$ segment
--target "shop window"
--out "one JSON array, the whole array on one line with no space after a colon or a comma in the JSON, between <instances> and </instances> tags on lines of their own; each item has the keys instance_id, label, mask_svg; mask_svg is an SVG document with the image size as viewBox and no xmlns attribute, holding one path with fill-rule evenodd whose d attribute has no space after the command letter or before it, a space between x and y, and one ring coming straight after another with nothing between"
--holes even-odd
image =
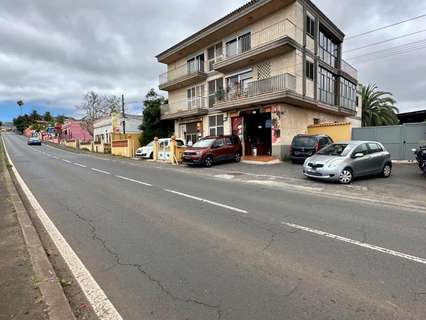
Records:
<instances>
[{"instance_id":1,"label":"shop window","mask_svg":"<svg viewBox=\"0 0 426 320\"><path fill-rule=\"evenodd\" d=\"M224 133L224 124L223 115L216 115L214 116L209 116L209 134L210 136L214 136L223 135Z\"/></svg>"}]
</instances>

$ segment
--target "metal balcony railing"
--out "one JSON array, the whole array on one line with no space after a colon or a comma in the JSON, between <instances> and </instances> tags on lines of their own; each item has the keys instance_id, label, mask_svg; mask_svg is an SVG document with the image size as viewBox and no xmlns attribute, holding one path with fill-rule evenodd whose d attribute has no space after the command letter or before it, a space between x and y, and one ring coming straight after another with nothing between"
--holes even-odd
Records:
<instances>
[{"instance_id":1,"label":"metal balcony railing","mask_svg":"<svg viewBox=\"0 0 426 320\"><path fill-rule=\"evenodd\" d=\"M195 111L208 108L208 101L207 97L196 97L192 98L189 98L177 101L169 100L169 104L161 106L161 115L173 114L183 112L181 113L186 113L191 111Z\"/></svg>"},{"instance_id":2,"label":"metal balcony railing","mask_svg":"<svg viewBox=\"0 0 426 320\"><path fill-rule=\"evenodd\" d=\"M296 26L293 22L288 19L283 19L256 32L248 34L239 38L237 41L225 46L224 54L223 59L225 60L234 57L247 51L255 49L266 44L287 36L288 36L294 39L296 38Z\"/></svg>"},{"instance_id":3,"label":"metal balcony railing","mask_svg":"<svg viewBox=\"0 0 426 320\"><path fill-rule=\"evenodd\" d=\"M285 73L265 79L253 81L248 83L246 87L242 88L238 85L221 92L217 92L216 97L218 102L225 102L232 101L240 99L248 98L260 96L266 94L274 93L286 90L296 90L296 78L293 74Z\"/></svg>"},{"instance_id":4,"label":"metal balcony railing","mask_svg":"<svg viewBox=\"0 0 426 320\"><path fill-rule=\"evenodd\" d=\"M351 65L349 63L342 59L341 64L341 69L355 79L358 79L358 73L357 69L356 69Z\"/></svg>"},{"instance_id":5,"label":"metal balcony railing","mask_svg":"<svg viewBox=\"0 0 426 320\"><path fill-rule=\"evenodd\" d=\"M188 62L179 66L174 69L172 69L167 72L160 74L159 79L159 84L161 85L166 83L188 75L197 73L198 72L205 72L207 67L205 61L197 60L193 60L195 61Z\"/></svg>"}]
</instances>

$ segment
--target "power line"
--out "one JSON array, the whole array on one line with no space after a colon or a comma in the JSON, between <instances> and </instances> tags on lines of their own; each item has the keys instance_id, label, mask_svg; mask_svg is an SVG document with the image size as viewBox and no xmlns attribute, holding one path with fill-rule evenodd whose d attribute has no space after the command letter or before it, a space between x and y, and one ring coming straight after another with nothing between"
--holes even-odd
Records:
<instances>
[{"instance_id":1,"label":"power line","mask_svg":"<svg viewBox=\"0 0 426 320\"><path fill-rule=\"evenodd\" d=\"M346 50L342 53L346 53L355 51L369 47L374 46L392 41L410 36L424 32L426 32L426 28L422 30L406 34L400 36L385 40L369 44L359 47L347 50Z\"/></svg>"},{"instance_id":2,"label":"power line","mask_svg":"<svg viewBox=\"0 0 426 320\"><path fill-rule=\"evenodd\" d=\"M420 45L426 45L426 39L421 39L423 40L420 40L401 45L396 46L379 50L364 54L356 56L348 57L345 59L350 60L357 59L362 57L383 53L388 53L401 50L406 51L411 51L416 48Z\"/></svg>"},{"instance_id":3,"label":"power line","mask_svg":"<svg viewBox=\"0 0 426 320\"><path fill-rule=\"evenodd\" d=\"M426 14L423 14L418 16L401 21L388 25L384 26L371 30L361 33L350 36L345 39L347 40L352 39L375 32L382 30L398 25L411 21L422 18L422 17L426 17Z\"/></svg>"},{"instance_id":4,"label":"power line","mask_svg":"<svg viewBox=\"0 0 426 320\"><path fill-rule=\"evenodd\" d=\"M415 51L409 51L405 52L401 52L392 54L379 57L376 57L369 59L362 60L357 62L357 65L363 64L369 62L373 62L379 60L384 60L388 58L391 58L398 55L405 54L413 53ZM422 50L426 49L426 46L425 46L421 48L417 48L416 50Z\"/></svg>"}]
</instances>

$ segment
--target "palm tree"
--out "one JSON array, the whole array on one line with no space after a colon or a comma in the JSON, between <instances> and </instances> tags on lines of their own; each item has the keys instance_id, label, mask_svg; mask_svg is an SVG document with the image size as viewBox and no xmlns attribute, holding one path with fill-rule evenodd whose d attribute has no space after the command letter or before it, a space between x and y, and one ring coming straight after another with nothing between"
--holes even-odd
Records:
<instances>
[{"instance_id":1,"label":"palm tree","mask_svg":"<svg viewBox=\"0 0 426 320\"><path fill-rule=\"evenodd\" d=\"M370 84L366 87L362 86L361 96L362 102L362 127L375 126L379 126L394 125L399 123L399 121L396 114L400 111L395 106L396 101L393 97L391 93L378 90L378 87L374 84Z\"/></svg>"}]
</instances>

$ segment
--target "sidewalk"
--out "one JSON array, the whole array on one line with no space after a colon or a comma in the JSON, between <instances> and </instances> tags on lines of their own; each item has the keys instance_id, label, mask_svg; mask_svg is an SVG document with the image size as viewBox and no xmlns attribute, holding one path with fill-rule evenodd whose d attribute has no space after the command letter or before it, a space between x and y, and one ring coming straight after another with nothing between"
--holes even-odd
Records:
<instances>
[{"instance_id":1,"label":"sidewalk","mask_svg":"<svg viewBox=\"0 0 426 320\"><path fill-rule=\"evenodd\" d=\"M35 276L19 223L18 223L16 211L11 200L11 196L7 189L5 174L6 167L4 163L3 153L0 145L0 298L0 319L26 319L31 320L48 319L45 305L38 285L39 279Z\"/></svg>"}]
</instances>

